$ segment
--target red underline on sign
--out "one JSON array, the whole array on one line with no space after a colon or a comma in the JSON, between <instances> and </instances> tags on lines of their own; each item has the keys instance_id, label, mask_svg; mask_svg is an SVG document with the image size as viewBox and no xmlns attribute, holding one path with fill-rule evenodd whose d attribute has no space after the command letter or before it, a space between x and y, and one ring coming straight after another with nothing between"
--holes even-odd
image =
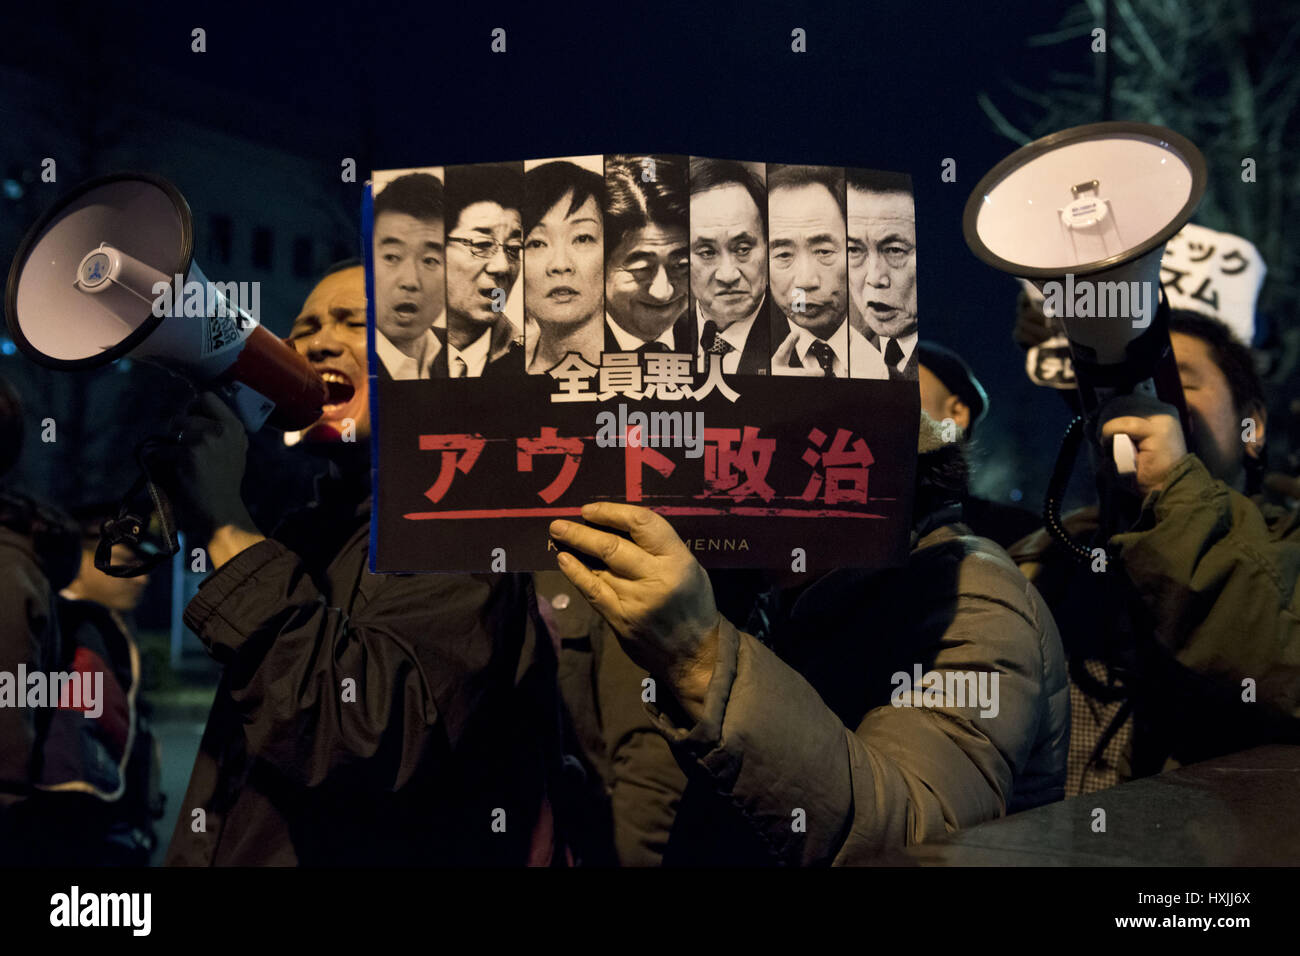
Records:
<instances>
[{"instance_id":1,"label":"red underline on sign","mask_svg":"<svg viewBox=\"0 0 1300 956\"><path fill-rule=\"evenodd\" d=\"M732 508L693 506L654 506L649 509L664 516L712 516L727 515L749 517L839 518L884 519L883 515L832 509L815 510L745 506ZM560 517L581 516L581 507L543 507L537 508L449 510L445 511L407 513L403 517L408 520L453 520L501 518Z\"/></svg>"}]
</instances>

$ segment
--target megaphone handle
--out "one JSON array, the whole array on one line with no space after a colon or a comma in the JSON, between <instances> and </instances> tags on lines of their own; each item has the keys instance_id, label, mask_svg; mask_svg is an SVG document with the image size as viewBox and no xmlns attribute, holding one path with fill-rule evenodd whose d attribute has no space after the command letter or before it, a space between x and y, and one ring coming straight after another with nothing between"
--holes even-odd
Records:
<instances>
[{"instance_id":1,"label":"megaphone handle","mask_svg":"<svg viewBox=\"0 0 1300 956\"><path fill-rule=\"evenodd\" d=\"M1136 448L1131 436L1120 432L1113 438L1112 453L1117 473L1121 476L1130 476L1136 474L1137 469L1136 458Z\"/></svg>"},{"instance_id":2,"label":"megaphone handle","mask_svg":"<svg viewBox=\"0 0 1300 956\"><path fill-rule=\"evenodd\" d=\"M1177 408L1188 448L1192 446L1191 422L1169 333L1171 318L1171 307L1162 285L1160 285L1156 316L1156 320L1164 330L1163 352L1158 358L1152 373L1152 377L1157 396L1162 400Z\"/></svg>"},{"instance_id":3,"label":"megaphone handle","mask_svg":"<svg viewBox=\"0 0 1300 956\"><path fill-rule=\"evenodd\" d=\"M163 489L153 480L146 458L149 451L169 440L158 438L147 438L137 446L136 457L141 473L121 501L117 518L108 520L102 525L94 559L95 567L103 573L115 577L135 577L146 573L179 552L179 539L170 500ZM133 563L115 565L112 561L112 547L119 543L138 544L140 534L150 522L131 513L130 503L142 490L147 491L154 513L158 513L163 545L158 554Z\"/></svg>"}]
</instances>

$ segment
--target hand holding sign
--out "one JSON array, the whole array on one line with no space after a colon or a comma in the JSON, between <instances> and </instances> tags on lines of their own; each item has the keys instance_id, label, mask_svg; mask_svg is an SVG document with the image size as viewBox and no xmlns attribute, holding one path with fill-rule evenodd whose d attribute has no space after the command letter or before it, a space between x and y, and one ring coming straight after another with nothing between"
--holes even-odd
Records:
<instances>
[{"instance_id":1,"label":"hand holding sign","mask_svg":"<svg viewBox=\"0 0 1300 956\"><path fill-rule=\"evenodd\" d=\"M667 681L675 697L692 718L699 718L715 659L720 618L707 574L666 520L649 509L615 502L599 502L582 507L583 519L625 532L630 538L564 520L552 522L550 532L556 542L603 561L607 570L591 570L571 554L559 553L559 568L611 625L628 656L652 674Z\"/></svg>"}]
</instances>

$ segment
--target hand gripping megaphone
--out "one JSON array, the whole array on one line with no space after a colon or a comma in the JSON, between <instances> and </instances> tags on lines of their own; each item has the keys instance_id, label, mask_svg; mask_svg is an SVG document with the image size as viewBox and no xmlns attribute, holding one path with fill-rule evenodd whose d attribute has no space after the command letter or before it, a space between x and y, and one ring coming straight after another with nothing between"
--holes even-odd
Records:
<instances>
[{"instance_id":1,"label":"hand gripping megaphone","mask_svg":"<svg viewBox=\"0 0 1300 956\"><path fill-rule=\"evenodd\" d=\"M1061 540L1058 507L1085 425L1092 427L1097 411L1114 396L1135 393L1151 394L1179 409L1185 434L1190 426L1168 332L1168 305L1160 287L1160 263L1166 242L1191 218L1206 188L1206 165L1198 149L1187 139L1163 127L1131 122L1106 122L1065 129L1028 144L1001 161L977 184L965 206L962 231L971 250L988 265L1033 283L1043 294L1045 307L1064 328L1084 415L1070 426L1045 507L1048 528ZM1121 474L1134 470L1133 445L1126 435L1114 444L1115 465ZM1115 486L1103 487L1103 526L1109 510L1115 524L1123 524L1122 508L1106 508ZM1076 542L1062 539L1079 558L1084 556Z\"/></svg>"},{"instance_id":2,"label":"hand gripping megaphone","mask_svg":"<svg viewBox=\"0 0 1300 956\"><path fill-rule=\"evenodd\" d=\"M267 423L287 431L305 428L317 420L329 393L306 359L262 327L248 309L239 285L209 281L193 259L193 221L187 202L170 182L149 174L127 172L86 181L58 200L24 236L12 265L6 290L6 319L12 339L26 356L46 367L70 371L96 367L127 356L164 367L223 397L251 432ZM127 540L145 523L124 508L119 540ZM168 515L150 481L150 490L164 523L164 539L174 548Z\"/></svg>"}]
</instances>

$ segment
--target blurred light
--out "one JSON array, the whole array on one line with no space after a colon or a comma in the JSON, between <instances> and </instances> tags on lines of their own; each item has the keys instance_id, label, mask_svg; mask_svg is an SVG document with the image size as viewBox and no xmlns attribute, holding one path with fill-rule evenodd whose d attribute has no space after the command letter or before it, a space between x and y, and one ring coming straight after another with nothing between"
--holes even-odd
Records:
<instances>
[{"instance_id":1,"label":"blurred light","mask_svg":"<svg viewBox=\"0 0 1300 956\"><path fill-rule=\"evenodd\" d=\"M116 364L118 372L123 373L130 371L133 362L128 358L121 358Z\"/></svg>"},{"instance_id":2,"label":"blurred light","mask_svg":"<svg viewBox=\"0 0 1300 956\"><path fill-rule=\"evenodd\" d=\"M16 201L22 198L24 191L22 184L16 180L9 178L5 178L0 186L3 190L4 195L7 199Z\"/></svg>"},{"instance_id":3,"label":"blurred light","mask_svg":"<svg viewBox=\"0 0 1300 956\"><path fill-rule=\"evenodd\" d=\"M0 337L0 354L7 355L11 355L16 354L17 350L16 344L12 340L7 337Z\"/></svg>"},{"instance_id":4,"label":"blurred light","mask_svg":"<svg viewBox=\"0 0 1300 956\"><path fill-rule=\"evenodd\" d=\"M1018 502L1022 500L1023 494L1021 490L1017 488L1010 490L1009 497L1012 502Z\"/></svg>"}]
</instances>

